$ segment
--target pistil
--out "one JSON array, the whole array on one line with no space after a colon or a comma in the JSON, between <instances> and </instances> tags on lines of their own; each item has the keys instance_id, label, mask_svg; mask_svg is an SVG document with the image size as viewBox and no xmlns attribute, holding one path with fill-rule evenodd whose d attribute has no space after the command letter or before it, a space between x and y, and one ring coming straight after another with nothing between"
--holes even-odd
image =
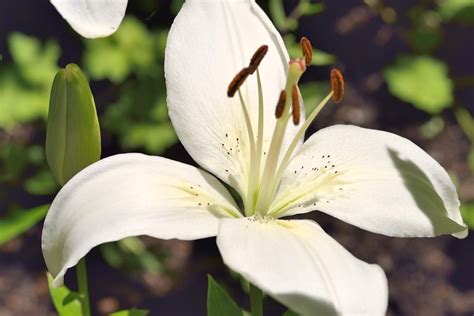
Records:
<instances>
[{"instance_id":1,"label":"pistil","mask_svg":"<svg viewBox=\"0 0 474 316\"><path fill-rule=\"evenodd\" d=\"M266 215L268 204L268 202L271 197L272 186L277 166L284 135L289 119L292 115L290 112L290 108L294 98L293 87L297 85L302 75L306 69L305 59L298 58L290 61L287 81L284 94L293 96L290 98L286 98L285 103L283 107L283 111L278 110L278 104L277 107L277 115L279 111L283 113L277 121L275 125L270 146L264 168L260 190L256 206L256 211ZM297 97L299 98L299 92L296 90Z\"/></svg>"}]
</instances>

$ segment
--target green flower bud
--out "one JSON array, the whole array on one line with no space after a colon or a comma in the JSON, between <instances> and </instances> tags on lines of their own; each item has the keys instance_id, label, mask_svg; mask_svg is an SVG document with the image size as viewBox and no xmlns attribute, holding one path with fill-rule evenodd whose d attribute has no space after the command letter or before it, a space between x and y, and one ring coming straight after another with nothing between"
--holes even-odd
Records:
<instances>
[{"instance_id":1,"label":"green flower bud","mask_svg":"<svg viewBox=\"0 0 474 316\"><path fill-rule=\"evenodd\" d=\"M79 171L100 159L101 149L100 129L93 96L87 80L77 65L70 64L60 71L55 76L51 91L46 138L46 155L49 166L55 178L62 186Z\"/></svg>"}]
</instances>

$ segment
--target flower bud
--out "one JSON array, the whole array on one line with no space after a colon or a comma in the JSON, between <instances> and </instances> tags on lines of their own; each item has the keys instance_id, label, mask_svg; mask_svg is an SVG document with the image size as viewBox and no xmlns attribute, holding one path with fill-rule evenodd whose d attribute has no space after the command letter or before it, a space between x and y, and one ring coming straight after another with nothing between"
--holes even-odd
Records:
<instances>
[{"instance_id":1,"label":"flower bud","mask_svg":"<svg viewBox=\"0 0 474 316\"><path fill-rule=\"evenodd\" d=\"M49 166L55 178L59 184L63 185L79 171L100 159L101 148L100 129L93 96L87 80L78 66L74 64L70 64L57 73L54 79L51 92L48 117L46 140L46 155Z\"/></svg>"}]
</instances>

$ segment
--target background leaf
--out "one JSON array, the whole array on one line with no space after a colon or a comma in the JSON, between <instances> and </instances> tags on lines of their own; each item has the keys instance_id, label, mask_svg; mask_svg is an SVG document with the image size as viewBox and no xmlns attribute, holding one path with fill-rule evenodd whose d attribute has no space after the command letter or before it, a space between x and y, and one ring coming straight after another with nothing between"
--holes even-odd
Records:
<instances>
[{"instance_id":1,"label":"background leaf","mask_svg":"<svg viewBox=\"0 0 474 316\"><path fill-rule=\"evenodd\" d=\"M33 226L44 218L50 205L44 205L25 210L17 210L3 218L0 218L0 245L7 241L12 239L28 230Z\"/></svg>"},{"instance_id":2,"label":"background leaf","mask_svg":"<svg viewBox=\"0 0 474 316\"><path fill-rule=\"evenodd\" d=\"M452 105L453 99L453 85L448 75L448 69L444 62L428 56L403 56L398 59L395 64L386 69L384 75L390 92L402 100L411 103L417 108L431 114L435 114Z\"/></svg>"}]
</instances>

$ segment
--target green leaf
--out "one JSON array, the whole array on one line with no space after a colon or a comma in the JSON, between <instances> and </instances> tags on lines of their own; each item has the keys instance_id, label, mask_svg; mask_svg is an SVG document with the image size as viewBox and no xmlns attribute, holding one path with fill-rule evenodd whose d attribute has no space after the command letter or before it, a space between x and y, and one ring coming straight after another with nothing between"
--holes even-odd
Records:
<instances>
[{"instance_id":1,"label":"green leaf","mask_svg":"<svg viewBox=\"0 0 474 316\"><path fill-rule=\"evenodd\" d=\"M51 81L58 68L57 63L61 52L58 44L53 41L48 41L43 46L38 39L19 33L13 33L8 37L8 42L11 54L14 61L18 67L23 78L31 84L42 87L49 87Z\"/></svg>"},{"instance_id":2,"label":"green leaf","mask_svg":"<svg viewBox=\"0 0 474 316\"><path fill-rule=\"evenodd\" d=\"M285 316L298 316L298 314L290 310L288 310L282 315Z\"/></svg>"},{"instance_id":3,"label":"green leaf","mask_svg":"<svg viewBox=\"0 0 474 316\"><path fill-rule=\"evenodd\" d=\"M465 23L474 23L474 0L445 0L441 1L438 7L438 11L443 19L443 20L448 22L451 21L457 21Z\"/></svg>"},{"instance_id":4,"label":"green leaf","mask_svg":"<svg viewBox=\"0 0 474 316\"><path fill-rule=\"evenodd\" d=\"M129 310L124 310L112 313L110 316L144 316L149 315L149 311L145 310L137 309L133 308Z\"/></svg>"},{"instance_id":5,"label":"green leaf","mask_svg":"<svg viewBox=\"0 0 474 316\"><path fill-rule=\"evenodd\" d=\"M119 29L111 36L106 38L90 40L85 40L86 48L84 54L84 60L85 68L94 80L109 79L114 82L118 83L122 82L128 77L131 72L146 73L156 70L156 48L158 47L157 36L149 31L143 23L134 17L127 16L123 21Z\"/></svg>"},{"instance_id":6,"label":"green leaf","mask_svg":"<svg viewBox=\"0 0 474 316\"><path fill-rule=\"evenodd\" d=\"M49 170L41 170L33 176L27 179L24 183L24 187L27 192L33 195L46 195L55 193L58 189L58 185L54 178L52 174Z\"/></svg>"},{"instance_id":7,"label":"green leaf","mask_svg":"<svg viewBox=\"0 0 474 316\"><path fill-rule=\"evenodd\" d=\"M44 205L25 210L17 210L3 218L0 218L0 245L14 238L28 230L40 221L45 217L49 207L49 205Z\"/></svg>"},{"instance_id":8,"label":"green leaf","mask_svg":"<svg viewBox=\"0 0 474 316\"><path fill-rule=\"evenodd\" d=\"M462 203L461 208L461 213L464 221L471 230L474 230L474 202L471 202L467 203Z\"/></svg>"},{"instance_id":9,"label":"green leaf","mask_svg":"<svg viewBox=\"0 0 474 316\"><path fill-rule=\"evenodd\" d=\"M46 157L51 170L58 183L62 185L78 172L92 163L100 159L101 145L100 130L93 96L87 80L77 65L69 64L66 68L59 71L54 80L51 95L46 138Z\"/></svg>"},{"instance_id":10,"label":"green leaf","mask_svg":"<svg viewBox=\"0 0 474 316\"><path fill-rule=\"evenodd\" d=\"M417 108L431 114L436 114L440 112L444 109L450 107L453 101L453 84L448 75L448 68L442 61L426 56L403 56L398 59L395 64L386 69L384 75L390 92L402 100L411 103Z\"/></svg>"},{"instance_id":11,"label":"green leaf","mask_svg":"<svg viewBox=\"0 0 474 316\"><path fill-rule=\"evenodd\" d=\"M8 45L14 63L0 65L0 128L10 129L18 124L30 121L39 117L46 117L48 106L48 100L51 81L58 69L57 62L60 55L60 50L56 42L50 41L43 45L38 39L16 32L9 35L8 40Z\"/></svg>"},{"instance_id":12,"label":"green leaf","mask_svg":"<svg viewBox=\"0 0 474 316\"><path fill-rule=\"evenodd\" d=\"M212 277L213 276L208 275L208 285L207 308L207 316L220 316L224 315L229 316L242 316L243 314L241 310L238 306L230 296Z\"/></svg>"},{"instance_id":13,"label":"green leaf","mask_svg":"<svg viewBox=\"0 0 474 316\"><path fill-rule=\"evenodd\" d=\"M54 288L52 284L53 278L48 272L47 276L48 280L48 284L50 295L56 310L60 316L77 316L82 315L82 305L81 305L79 293L71 291L64 285L57 288Z\"/></svg>"},{"instance_id":14,"label":"green leaf","mask_svg":"<svg viewBox=\"0 0 474 316\"><path fill-rule=\"evenodd\" d=\"M124 148L128 149L140 147L144 147L148 153L159 153L163 152L172 145L176 143L177 139L176 135L172 126L170 123L164 123L159 125L151 124L137 124L130 127L127 134L124 135L122 139L122 144Z\"/></svg>"}]
</instances>

